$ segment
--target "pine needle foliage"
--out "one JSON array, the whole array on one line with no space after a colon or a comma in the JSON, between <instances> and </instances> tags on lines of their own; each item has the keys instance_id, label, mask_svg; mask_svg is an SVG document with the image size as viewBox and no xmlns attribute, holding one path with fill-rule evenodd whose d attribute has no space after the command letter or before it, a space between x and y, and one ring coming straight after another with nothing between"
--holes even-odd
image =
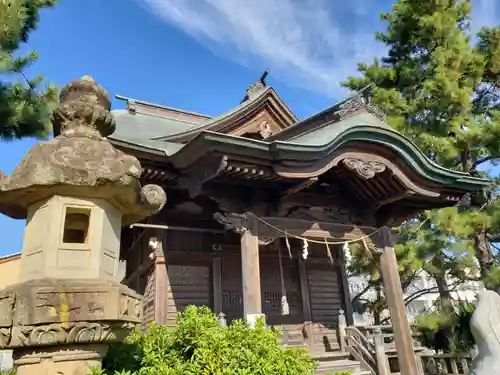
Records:
<instances>
[{"instance_id":1,"label":"pine needle foliage","mask_svg":"<svg viewBox=\"0 0 500 375\"><path fill-rule=\"evenodd\" d=\"M360 90L368 85L372 85L372 101L385 115L390 126L410 139L433 161L445 167L475 176L496 179L493 167L499 162L500 154L500 27L483 28L474 36L471 30L471 0L396 0L391 11L380 15L387 26L386 30L376 34L376 38L387 46L387 53L368 64L358 63L358 77L349 77L343 85L352 90ZM452 275L459 280L481 280L489 289L500 286L500 269L495 244L500 230L500 210L496 183L491 189L472 197L471 204L466 207L452 207L427 212L406 222L401 229L401 238L397 248L398 257L402 262L401 274L403 278L421 268L436 279L442 299L450 299L444 277ZM353 267L361 273L367 266L355 262ZM371 266L374 277L378 277L375 266Z\"/></svg>"},{"instance_id":2,"label":"pine needle foliage","mask_svg":"<svg viewBox=\"0 0 500 375\"><path fill-rule=\"evenodd\" d=\"M23 54L20 50L23 44L27 42L31 32L37 28L40 9L54 6L58 0L0 0L0 135L0 139L6 140L17 139L28 137L47 138L51 132L50 112L57 101L57 88L50 85L42 88L43 76L28 78L25 73L27 68L36 62L39 55L34 51Z\"/></svg>"}]
</instances>

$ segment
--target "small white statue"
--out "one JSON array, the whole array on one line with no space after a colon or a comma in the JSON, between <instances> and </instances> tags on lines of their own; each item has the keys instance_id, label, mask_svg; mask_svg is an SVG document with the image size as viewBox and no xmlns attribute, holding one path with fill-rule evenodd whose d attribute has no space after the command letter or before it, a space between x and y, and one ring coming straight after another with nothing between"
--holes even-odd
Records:
<instances>
[{"instance_id":1,"label":"small white statue","mask_svg":"<svg viewBox=\"0 0 500 375\"><path fill-rule=\"evenodd\" d=\"M473 315L470 323L471 331L476 343L478 353L472 362L471 371L471 375L492 375L500 373L500 295L492 290L483 291L478 294L478 303Z\"/></svg>"}]
</instances>

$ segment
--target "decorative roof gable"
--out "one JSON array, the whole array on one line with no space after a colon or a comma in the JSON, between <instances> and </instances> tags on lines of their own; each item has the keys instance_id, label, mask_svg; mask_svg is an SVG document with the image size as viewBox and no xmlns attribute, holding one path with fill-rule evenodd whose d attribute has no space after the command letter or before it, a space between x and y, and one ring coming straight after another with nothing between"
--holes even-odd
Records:
<instances>
[{"instance_id":1,"label":"decorative roof gable","mask_svg":"<svg viewBox=\"0 0 500 375\"><path fill-rule=\"evenodd\" d=\"M250 85L247 89L245 97L239 105L231 110L221 115L204 122L201 126L194 129L189 129L184 132L167 136L159 136L156 140L184 143L189 141L202 131L208 131L238 136L248 137L261 140L278 133L297 122L297 118L283 101L272 87L267 86L265 79L267 75L267 70L259 80Z\"/></svg>"}]
</instances>

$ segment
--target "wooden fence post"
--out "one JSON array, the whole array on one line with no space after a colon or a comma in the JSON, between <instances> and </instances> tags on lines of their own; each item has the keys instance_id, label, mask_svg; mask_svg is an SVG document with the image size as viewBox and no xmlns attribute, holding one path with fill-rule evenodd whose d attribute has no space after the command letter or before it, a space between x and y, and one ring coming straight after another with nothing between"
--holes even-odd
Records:
<instances>
[{"instance_id":1,"label":"wooden fence post","mask_svg":"<svg viewBox=\"0 0 500 375\"><path fill-rule=\"evenodd\" d=\"M342 352L346 352L347 350L346 334L346 330L347 324L345 315L343 310L339 310L338 322L339 338L340 344L340 348Z\"/></svg>"},{"instance_id":2,"label":"wooden fence post","mask_svg":"<svg viewBox=\"0 0 500 375\"><path fill-rule=\"evenodd\" d=\"M388 358L385 352L385 346L383 334L381 328L376 328L373 332L374 336L375 354L377 363L378 375L390 375L391 373Z\"/></svg>"}]
</instances>

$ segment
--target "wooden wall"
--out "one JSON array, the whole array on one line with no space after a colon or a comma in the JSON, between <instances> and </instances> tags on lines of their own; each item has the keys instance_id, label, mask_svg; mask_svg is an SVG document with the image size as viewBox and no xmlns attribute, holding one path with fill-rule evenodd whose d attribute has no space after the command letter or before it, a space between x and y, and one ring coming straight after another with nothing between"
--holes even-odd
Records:
<instances>
[{"instance_id":1,"label":"wooden wall","mask_svg":"<svg viewBox=\"0 0 500 375\"><path fill-rule=\"evenodd\" d=\"M167 265L168 282L167 299L167 325L175 325L177 313L182 311L189 305L213 307L213 298L211 268L209 265Z\"/></svg>"},{"instance_id":2,"label":"wooden wall","mask_svg":"<svg viewBox=\"0 0 500 375\"><path fill-rule=\"evenodd\" d=\"M239 243L227 244L235 239L201 233L163 231L162 240L164 244L165 264L156 266L149 256L151 252L147 245L150 237L154 235L158 236L158 232L151 232L144 235L136 249L127 253L127 280L128 284L144 296L144 326L160 315L167 325L175 324L177 313L182 311L187 305L207 306L216 312L220 310L226 314L229 320L243 317L243 304L241 266ZM276 248L261 248L260 260L262 301L262 310L266 315L268 323L272 325L299 325L311 320L314 328L314 345L319 349L334 350L338 347L336 330L339 310L346 308L341 274L342 266L337 255L330 263L324 245L314 245L310 246L310 257L305 261L300 260L300 251L295 248L291 260L287 251L282 250L283 275L290 311L288 316L281 315L281 282L278 257ZM160 270L156 267L165 267L166 279L165 284L159 286L154 274ZM166 296L162 302L164 306L155 305L155 294L157 301L162 288ZM158 314L159 309L164 308L165 314Z\"/></svg>"}]
</instances>

